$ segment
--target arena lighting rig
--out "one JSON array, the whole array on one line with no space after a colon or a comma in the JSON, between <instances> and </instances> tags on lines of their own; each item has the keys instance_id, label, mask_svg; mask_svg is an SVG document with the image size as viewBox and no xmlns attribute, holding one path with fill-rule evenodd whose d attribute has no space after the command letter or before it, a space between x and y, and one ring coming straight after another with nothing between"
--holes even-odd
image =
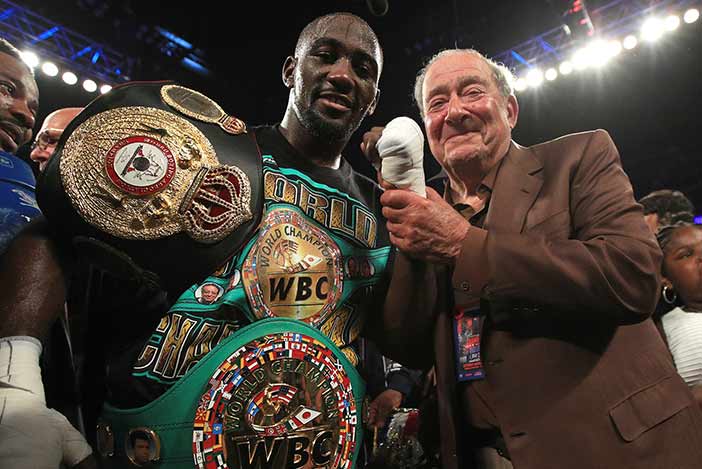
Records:
<instances>
[{"instance_id":1,"label":"arena lighting rig","mask_svg":"<svg viewBox=\"0 0 702 469\"><path fill-rule=\"evenodd\" d=\"M651 6L648 1L630 0L617 0L588 12L584 0L575 0L564 14L563 24L494 57L496 61L503 63L514 72L513 85L517 93L540 87L545 83L569 74L591 68L603 67L615 57L635 48L642 42L654 42L683 26L693 24L700 18L700 0L663 0Z\"/></svg>"},{"instance_id":2,"label":"arena lighting rig","mask_svg":"<svg viewBox=\"0 0 702 469\"><path fill-rule=\"evenodd\" d=\"M681 27L698 21L702 5L700 0L662 0L651 6L648 0L615 0L588 12L585 0L568 1L568 7L563 16L563 24L518 45L494 57L515 73L513 84L517 93L537 88L545 83L584 69L602 67L619 54L635 48L643 41L654 42ZM126 55L52 22L25 8L6 0L0 0L0 33L12 42L23 47L23 57L26 63L51 77L60 76L65 84L74 85L79 82L78 73L83 77L83 88L90 93L98 91L105 93L111 89L111 84L129 81L134 62ZM167 56L182 55L183 65L199 73L208 73L192 49L192 45L167 31L155 28L163 43L161 49Z\"/></svg>"},{"instance_id":3,"label":"arena lighting rig","mask_svg":"<svg viewBox=\"0 0 702 469\"><path fill-rule=\"evenodd\" d=\"M4 37L21 49L23 60L29 65L49 77L60 77L66 85L75 85L80 81L84 90L89 93L99 92L103 94L111 90L113 84L123 83L130 80L134 69L134 59L125 54L54 22L22 6L6 0L0 0L0 36ZM208 74L209 70L205 66L199 51L186 41L163 28L142 26L139 32L144 43L159 50L168 57L178 59L184 67L201 74Z\"/></svg>"},{"instance_id":4,"label":"arena lighting rig","mask_svg":"<svg viewBox=\"0 0 702 469\"><path fill-rule=\"evenodd\" d=\"M0 35L21 49L23 59L28 65L51 77L61 77L64 83L71 85L78 83L81 76L83 89L91 93L97 91L106 92L111 89L111 84L128 80L131 71L132 60L125 55L113 49L47 19L22 6L5 0L0 0Z\"/></svg>"}]
</instances>

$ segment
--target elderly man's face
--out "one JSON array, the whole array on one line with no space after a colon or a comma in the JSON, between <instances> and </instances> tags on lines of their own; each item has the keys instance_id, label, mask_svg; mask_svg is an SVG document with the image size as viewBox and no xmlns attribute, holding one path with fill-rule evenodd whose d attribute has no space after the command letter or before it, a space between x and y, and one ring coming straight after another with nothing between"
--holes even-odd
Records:
<instances>
[{"instance_id":1,"label":"elderly man's face","mask_svg":"<svg viewBox=\"0 0 702 469\"><path fill-rule=\"evenodd\" d=\"M213 303L217 297L219 291L217 287L213 285L207 285L202 287L202 298L204 302L209 303Z\"/></svg>"},{"instance_id":2,"label":"elderly man's face","mask_svg":"<svg viewBox=\"0 0 702 469\"><path fill-rule=\"evenodd\" d=\"M457 170L475 168L485 173L506 154L510 144L511 130L516 123L518 111L516 99L512 96L506 98L500 93L489 66L478 56L461 53L456 53L439 58L430 66L423 84L423 97L424 119L429 144L433 154L441 165L448 170Z\"/></svg>"},{"instance_id":3,"label":"elderly man's face","mask_svg":"<svg viewBox=\"0 0 702 469\"><path fill-rule=\"evenodd\" d=\"M19 148L30 140L38 106L38 90L35 80L25 65L18 59L8 54L0 52L0 149L6 152L14 154Z\"/></svg>"},{"instance_id":4,"label":"elderly man's face","mask_svg":"<svg viewBox=\"0 0 702 469\"><path fill-rule=\"evenodd\" d=\"M40 130L36 136L34 145L30 154L30 159L39 164L39 170L43 171L54 152L57 144L64 130L75 116L83 109L81 108L62 108L48 115L44 121Z\"/></svg>"}]
</instances>

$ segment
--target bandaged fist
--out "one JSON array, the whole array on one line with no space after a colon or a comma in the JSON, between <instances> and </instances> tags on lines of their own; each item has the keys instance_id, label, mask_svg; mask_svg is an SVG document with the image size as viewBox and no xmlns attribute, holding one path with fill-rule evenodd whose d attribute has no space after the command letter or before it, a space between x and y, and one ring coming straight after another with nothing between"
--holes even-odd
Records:
<instances>
[{"instance_id":1,"label":"bandaged fist","mask_svg":"<svg viewBox=\"0 0 702 469\"><path fill-rule=\"evenodd\" d=\"M86 469L96 467L96 462L92 454L92 450L84 438L68 421L62 414L46 407L40 369L38 363L42 345L35 339L27 337L0 338L0 405L3 410L0 414L0 467L15 468L52 469L63 467Z\"/></svg>"},{"instance_id":2,"label":"bandaged fist","mask_svg":"<svg viewBox=\"0 0 702 469\"><path fill-rule=\"evenodd\" d=\"M386 188L394 187L399 188L405 188L423 196L425 195L425 189L423 163L424 139L421 129L413 120L407 117L398 117L389 122L386 127L374 127L364 135L361 149L376 169L380 170L379 182Z\"/></svg>"}]
</instances>

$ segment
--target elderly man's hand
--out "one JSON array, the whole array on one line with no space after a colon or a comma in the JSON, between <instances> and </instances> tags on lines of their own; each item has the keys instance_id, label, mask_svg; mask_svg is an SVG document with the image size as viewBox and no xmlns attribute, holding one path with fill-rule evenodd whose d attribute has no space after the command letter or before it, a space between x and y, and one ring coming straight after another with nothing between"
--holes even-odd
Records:
<instances>
[{"instance_id":1,"label":"elderly man's hand","mask_svg":"<svg viewBox=\"0 0 702 469\"><path fill-rule=\"evenodd\" d=\"M470 228L470 224L432 189L427 187L427 199L407 190L388 190L381 196L382 212L387 220L387 226L392 244L411 257L422 260L435 263L453 264L460 253L463 242Z\"/></svg>"}]
</instances>

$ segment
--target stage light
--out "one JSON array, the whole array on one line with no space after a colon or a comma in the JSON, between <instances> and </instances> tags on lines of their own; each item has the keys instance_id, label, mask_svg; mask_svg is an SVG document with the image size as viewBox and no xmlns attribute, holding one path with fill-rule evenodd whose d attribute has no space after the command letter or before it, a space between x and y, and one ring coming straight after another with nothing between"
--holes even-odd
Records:
<instances>
[{"instance_id":1,"label":"stage light","mask_svg":"<svg viewBox=\"0 0 702 469\"><path fill-rule=\"evenodd\" d=\"M607 43L607 51L609 56L612 57L616 56L620 54L622 49L622 44L620 41L616 40L612 40Z\"/></svg>"},{"instance_id":2,"label":"stage light","mask_svg":"<svg viewBox=\"0 0 702 469\"><path fill-rule=\"evenodd\" d=\"M623 41L623 45L624 49L629 50L633 49L638 43L636 36L632 35L627 35Z\"/></svg>"},{"instance_id":3,"label":"stage light","mask_svg":"<svg viewBox=\"0 0 702 469\"><path fill-rule=\"evenodd\" d=\"M680 23L680 18L676 15L669 15L665 20L664 25L665 23L665 29L668 31L673 31L679 27Z\"/></svg>"},{"instance_id":4,"label":"stage light","mask_svg":"<svg viewBox=\"0 0 702 469\"><path fill-rule=\"evenodd\" d=\"M526 76L526 80L529 86L535 88L541 85L544 78L543 73L539 68L534 68L529 71Z\"/></svg>"},{"instance_id":5,"label":"stage light","mask_svg":"<svg viewBox=\"0 0 702 469\"><path fill-rule=\"evenodd\" d=\"M603 41L596 41L583 48L576 50L571 60L576 70L583 70L591 66L599 66L601 61L607 59L603 55Z\"/></svg>"},{"instance_id":6,"label":"stage light","mask_svg":"<svg viewBox=\"0 0 702 469\"><path fill-rule=\"evenodd\" d=\"M42 65L42 71L47 75L51 77L53 77L57 75L59 71L58 67L53 63L51 62L44 62Z\"/></svg>"},{"instance_id":7,"label":"stage light","mask_svg":"<svg viewBox=\"0 0 702 469\"><path fill-rule=\"evenodd\" d=\"M590 64L589 50L586 48L581 48L575 52L571 60L575 69L578 70L582 70L588 67Z\"/></svg>"},{"instance_id":8,"label":"stage light","mask_svg":"<svg viewBox=\"0 0 702 469\"><path fill-rule=\"evenodd\" d=\"M589 63L594 66L599 67L605 65L612 56L612 49L608 41L601 40L597 40L589 44L587 48L588 53L587 55Z\"/></svg>"},{"instance_id":9,"label":"stage light","mask_svg":"<svg viewBox=\"0 0 702 469\"><path fill-rule=\"evenodd\" d=\"M525 79L523 78L518 78L514 83L514 89L519 92L520 92L524 91L527 87L527 83Z\"/></svg>"},{"instance_id":10,"label":"stage light","mask_svg":"<svg viewBox=\"0 0 702 469\"><path fill-rule=\"evenodd\" d=\"M558 73L555 68L551 68L547 69L544 75L545 79L549 81L552 81L556 79L558 75Z\"/></svg>"},{"instance_id":11,"label":"stage light","mask_svg":"<svg viewBox=\"0 0 702 469\"><path fill-rule=\"evenodd\" d=\"M109 92L112 88L112 86L107 84L105 84L100 87L100 92L101 94L105 94Z\"/></svg>"},{"instance_id":12,"label":"stage light","mask_svg":"<svg viewBox=\"0 0 702 469\"><path fill-rule=\"evenodd\" d=\"M20 55L22 59L28 66L32 68L36 68L39 64L39 58L34 52L28 51L21 51Z\"/></svg>"},{"instance_id":13,"label":"stage light","mask_svg":"<svg viewBox=\"0 0 702 469\"><path fill-rule=\"evenodd\" d=\"M699 10L695 8L692 8L687 10L684 14L683 19L685 23L690 24L698 20L699 16Z\"/></svg>"},{"instance_id":14,"label":"stage light","mask_svg":"<svg viewBox=\"0 0 702 469\"><path fill-rule=\"evenodd\" d=\"M664 23L659 19L655 17L651 17L644 22L641 29L641 35L642 39L652 42L658 40L662 36L665 31Z\"/></svg>"},{"instance_id":15,"label":"stage light","mask_svg":"<svg viewBox=\"0 0 702 469\"><path fill-rule=\"evenodd\" d=\"M571 62L569 61L565 61L561 63L559 67L559 71L562 75L566 75L570 74L573 70L573 66Z\"/></svg>"},{"instance_id":16,"label":"stage light","mask_svg":"<svg viewBox=\"0 0 702 469\"><path fill-rule=\"evenodd\" d=\"M74 73L70 72L65 72L62 76L63 81L67 84L72 85L76 84L78 80L77 76Z\"/></svg>"},{"instance_id":17,"label":"stage light","mask_svg":"<svg viewBox=\"0 0 702 469\"><path fill-rule=\"evenodd\" d=\"M97 89L97 85L93 80L87 79L83 82L83 87L86 91L91 92L91 93L96 91Z\"/></svg>"}]
</instances>

